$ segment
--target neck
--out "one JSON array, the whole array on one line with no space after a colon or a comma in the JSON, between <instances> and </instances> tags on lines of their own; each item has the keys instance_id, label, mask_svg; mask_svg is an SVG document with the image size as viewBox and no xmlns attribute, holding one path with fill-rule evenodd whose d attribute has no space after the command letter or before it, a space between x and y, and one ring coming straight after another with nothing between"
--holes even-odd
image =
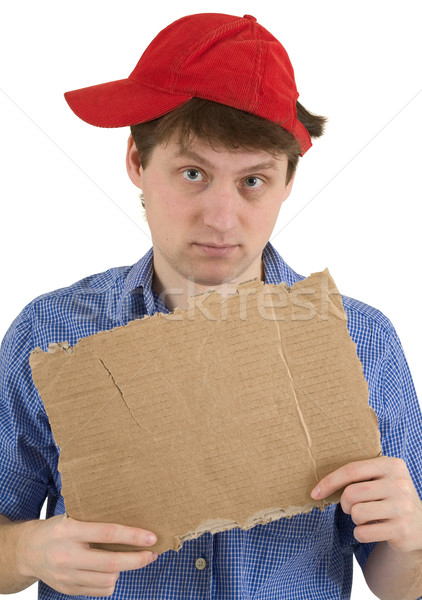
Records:
<instances>
[{"instance_id":1,"label":"neck","mask_svg":"<svg viewBox=\"0 0 422 600\"><path fill-rule=\"evenodd\" d=\"M167 277L164 281L154 268L152 283L152 288L156 294L160 296L169 311L173 311L177 307L183 310L188 309L188 298L211 290L217 290L224 298L235 293L240 283L259 277L261 281L265 281L265 273L263 264L261 260L257 271L244 273L235 279L218 285L209 285L196 283L193 279L184 279L182 283L178 277Z\"/></svg>"}]
</instances>

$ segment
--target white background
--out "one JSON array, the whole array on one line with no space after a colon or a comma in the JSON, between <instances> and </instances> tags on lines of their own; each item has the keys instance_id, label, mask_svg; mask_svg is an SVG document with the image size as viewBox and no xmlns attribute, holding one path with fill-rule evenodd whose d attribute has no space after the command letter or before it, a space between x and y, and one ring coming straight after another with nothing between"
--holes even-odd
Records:
<instances>
[{"instance_id":1,"label":"white background","mask_svg":"<svg viewBox=\"0 0 422 600\"><path fill-rule=\"evenodd\" d=\"M128 76L145 47L161 29L182 15L198 12L221 12L240 15L251 13L285 45L294 66L301 103L311 111L330 117L326 133L301 160L292 194L283 207L272 240L287 262L303 275L328 267L340 291L377 307L391 319L401 338L417 387L420 391L422 375L420 366L421 310L420 240L422 103L420 4L414 1L391 2L384 0L341 2L328 0L293 2L216 0L201 3L185 0L167 4L129 0L74 0L70 3L23 0L3 5L0 34L0 164L1 172L0 231L2 291L1 296L0 331L2 335L23 306L37 295L70 284L84 276L137 261L150 246L147 224L143 224L136 191L126 175L124 160L128 129L102 130L83 123L71 112L62 96L65 91ZM372 598L357 568L352 598L363 600ZM13 597L36 598L35 586Z\"/></svg>"}]
</instances>

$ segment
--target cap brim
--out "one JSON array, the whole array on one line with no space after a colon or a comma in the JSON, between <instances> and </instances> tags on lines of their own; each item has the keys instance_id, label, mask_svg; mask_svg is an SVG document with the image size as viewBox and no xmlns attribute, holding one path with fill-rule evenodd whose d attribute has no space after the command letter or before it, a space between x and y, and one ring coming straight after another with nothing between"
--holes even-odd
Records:
<instances>
[{"instance_id":1,"label":"cap brim","mask_svg":"<svg viewBox=\"0 0 422 600\"><path fill-rule=\"evenodd\" d=\"M144 85L130 79L123 79L67 92L63 95L74 113L85 122L100 127L122 127L150 121L166 114L190 99L193 96L185 95L175 95L160 91Z\"/></svg>"}]
</instances>

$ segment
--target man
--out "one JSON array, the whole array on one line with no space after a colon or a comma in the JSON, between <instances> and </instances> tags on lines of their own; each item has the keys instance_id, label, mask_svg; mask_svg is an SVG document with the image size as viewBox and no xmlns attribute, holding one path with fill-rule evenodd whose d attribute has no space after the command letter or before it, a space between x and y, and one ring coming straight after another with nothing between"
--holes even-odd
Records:
<instances>
[{"instance_id":1,"label":"man","mask_svg":"<svg viewBox=\"0 0 422 600\"><path fill-rule=\"evenodd\" d=\"M28 359L31 349L66 339L72 346L80 338L154 312L186 307L188 296L212 288L229 293L241 282L257 276L269 283L293 283L302 277L289 268L268 242L280 208L292 189L297 161L311 146L311 137L321 136L324 119L309 113L299 104L293 70L283 47L248 14L241 18L214 13L181 18L160 33L148 47L129 79L67 93L66 99L76 114L91 124L106 127L132 126L127 151L127 171L132 181L141 191L154 246L135 266L113 269L32 301L15 320L3 341L0 374L1 395L0 514L0 592L13 593L40 579L40 598L112 595L116 598L349 598L353 551L372 590L382 598L415 598L422 593L422 518L421 413L400 343L389 321L376 310L344 296L343 300L350 333L355 342L369 386L371 404L378 414L384 457L349 464L324 478L311 494L320 499L345 487L340 504L250 529L207 534L185 543L179 553L168 552L158 557L148 552L113 553L89 548L89 542L110 542L153 546L152 532L111 524L83 523L66 517L57 468L58 454L41 401L32 382ZM38 521L39 510L48 495L47 520Z\"/></svg>"}]
</instances>

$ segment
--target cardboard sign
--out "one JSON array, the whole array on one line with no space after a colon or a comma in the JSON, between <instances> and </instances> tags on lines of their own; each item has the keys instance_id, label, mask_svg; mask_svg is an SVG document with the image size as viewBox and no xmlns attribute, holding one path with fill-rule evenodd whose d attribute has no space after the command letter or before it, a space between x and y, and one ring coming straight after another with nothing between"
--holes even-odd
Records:
<instances>
[{"instance_id":1,"label":"cardboard sign","mask_svg":"<svg viewBox=\"0 0 422 600\"><path fill-rule=\"evenodd\" d=\"M66 343L51 344L47 353L36 348L30 358L33 377L47 411L56 443L60 446L60 468L67 515L83 521L122 523L153 531L158 539L154 551L179 550L184 542L208 531L214 533L237 527L245 529L339 501L340 492L323 501L312 500L309 492L322 477L350 461L377 457L381 450L376 414L368 405L368 388L354 344L349 335L341 297L327 269L289 287L254 280L240 285L236 293L225 298L213 291L191 298L189 308L132 321L123 326L82 339L72 348ZM123 549L109 544L108 549Z\"/></svg>"}]
</instances>

